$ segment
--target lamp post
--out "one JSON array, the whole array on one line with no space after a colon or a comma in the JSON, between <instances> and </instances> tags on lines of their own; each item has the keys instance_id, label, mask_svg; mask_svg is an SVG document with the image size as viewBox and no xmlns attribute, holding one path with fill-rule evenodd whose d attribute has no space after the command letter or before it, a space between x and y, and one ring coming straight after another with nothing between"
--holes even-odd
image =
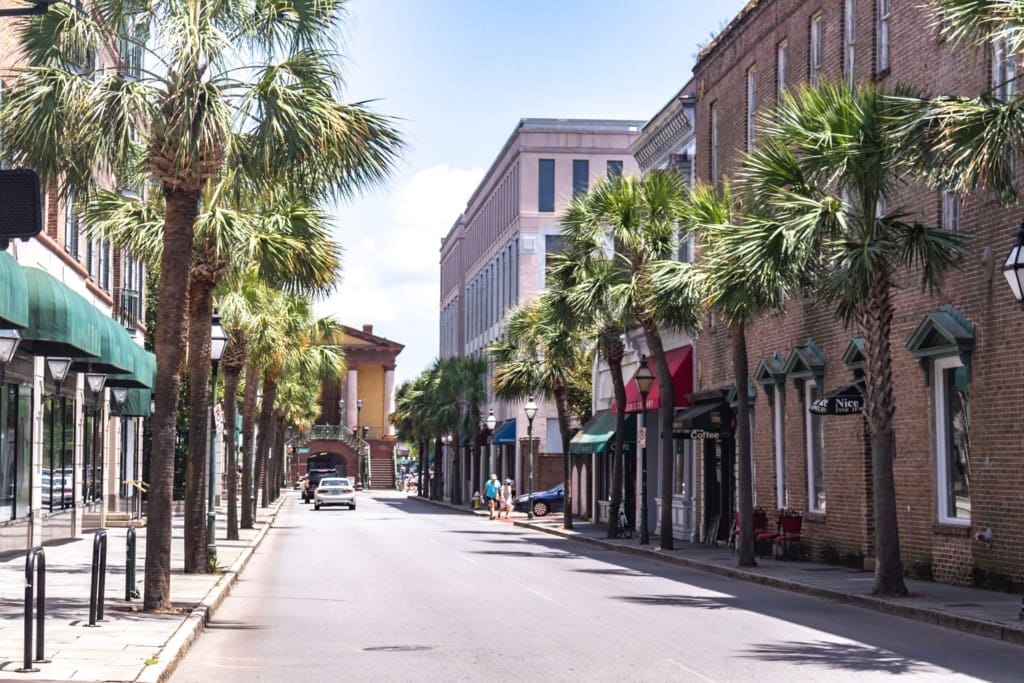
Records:
<instances>
[{"instance_id":1,"label":"lamp post","mask_svg":"<svg viewBox=\"0 0 1024 683\"><path fill-rule=\"evenodd\" d=\"M532 520L534 516L533 509L533 464L534 448L532 436L532 424L537 412L538 408L533 396L529 396L524 409L528 422L528 440L529 444L528 467L528 490L527 513L528 519Z\"/></svg>"},{"instance_id":2,"label":"lamp post","mask_svg":"<svg viewBox=\"0 0 1024 683\"><path fill-rule=\"evenodd\" d=\"M211 329L211 341L210 356L212 368L212 381L210 393L210 421L208 489L207 540L208 559L215 560L217 556L216 539L215 484L216 432L215 406L218 375L218 366L228 339L226 334L220 322L220 317L215 308L212 320Z\"/></svg>"},{"instance_id":3,"label":"lamp post","mask_svg":"<svg viewBox=\"0 0 1024 683\"><path fill-rule=\"evenodd\" d=\"M95 484L97 473L101 473L102 464L104 459L105 438L97 438L103 433L102 418L102 403L99 397L104 388L107 376L102 373L89 372L85 374L87 386L93 395L94 405L91 410L95 418L92 427L92 432L90 436L92 445L89 450L91 459L92 477L87 476L88 466L83 469L83 503L95 501L97 496L95 489Z\"/></svg>"},{"instance_id":4,"label":"lamp post","mask_svg":"<svg viewBox=\"0 0 1024 683\"><path fill-rule=\"evenodd\" d=\"M646 399L655 378L648 365L646 356L642 356L640 365L634 377L634 381L641 396L640 423L641 436L640 440L641 454L641 517L640 540L641 545L649 544L647 492L647 456L645 419Z\"/></svg>"},{"instance_id":5,"label":"lamp post","mask_svg":"<svg viewBox=\"0 0 1024 683\"><path fill-rule=\"evenodd\" d=\"M1011 250L1002 267L1002 271L1017 302L1024 308L1024 219L1015 234L1017 241ZM1024 621L1024 595L1022 595L1021 606L1018 619Z\"/></svg>"},{"instance_id":6,"label":"lamp post","mask_svg":"<svg viewBox=\"0 0 1024 683\"><path fill-rule=\"evenodd\" d=\"M124 387L112 387L111 394L117 407L120 429L120 477L121 481L120 488L122 498L127 499L128 494L127 473L127 460L126 420L123 414L124 409L124 405L127 399L128 389Z\"/></svg>"},{"instance_id":7,"label":"lamp post","mask_svg":"<svg viewBox=\"0 0 1024 683\"><path fill-rule=\"evenodd\" d=\"M493 448L493 434L497 421L493 409L490 409L486 419L486 423L488 430L488 472L482 476L485 478L491 473L496 471L495 466Z\"/></svg>"}]
</instances>

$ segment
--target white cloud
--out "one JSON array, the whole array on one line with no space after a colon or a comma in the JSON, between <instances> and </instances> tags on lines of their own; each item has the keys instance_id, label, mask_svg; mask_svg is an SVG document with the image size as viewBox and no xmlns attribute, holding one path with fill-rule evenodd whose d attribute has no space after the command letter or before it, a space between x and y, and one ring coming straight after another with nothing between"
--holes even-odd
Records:
<instances>
[{"instance_id":1,"label":"white cloud","mask_svg":"<svg viewBox=\"0 0 1024 683\"><path fill-rule=\"evenodd\" d=\"M483 175L483 168L462 169L439 165L415 173L392 192L364 200L341 210L339 238L345 250L343 266L343 284L336 293L316 307L319 315L330 315L345 324L358 328L364 323L373 324L375 333L407 346L398 359L398 381L415 377L438 354L439 258L440 242L457 219Z\"/></svg>"}]
</instances>

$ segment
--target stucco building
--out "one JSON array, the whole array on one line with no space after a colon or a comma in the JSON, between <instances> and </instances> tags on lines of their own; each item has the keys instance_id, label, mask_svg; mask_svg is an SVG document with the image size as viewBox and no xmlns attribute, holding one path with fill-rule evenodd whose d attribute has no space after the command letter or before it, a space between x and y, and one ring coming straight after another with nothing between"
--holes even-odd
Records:
<instances>
[{"instance_id":1,"label":"stucco building","mask_svg":"<svg viewBox=\"0 0 1024 683\"><path fill-rule=\"evenodd\" d=\"M442 240L440 252L440 356L482 354L503 332L502 322L507 310L543 291L547 255L561 249L560 213L576 193L586 192L596 179L609 174L634 174L639 169L629 149L644 123L640 121L556 119L521 119L468 201L465 210ZM494 434L495 452L488 462L500 476L515 478L519 491L525 491L527 422L521 406L493 400L483 408L485 416L492 407L499 422ZM545 488L561 481L561 466L547 465L544 454L561 453L562 447L554 408L537 399L541 406L532 426L537 452L535 463L535 489ZM464 481L456 482L465 501L482 483L480 473L488 466L466 462L460 467ZM458 457L467 458L467 448L460 448Z\"/></svg>"}]
</instances>

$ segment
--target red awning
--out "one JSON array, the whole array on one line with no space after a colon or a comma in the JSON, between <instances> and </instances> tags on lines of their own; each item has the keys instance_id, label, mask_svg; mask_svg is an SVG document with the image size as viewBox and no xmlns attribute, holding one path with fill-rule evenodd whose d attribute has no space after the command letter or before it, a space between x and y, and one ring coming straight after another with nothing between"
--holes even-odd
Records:
<instances>
[{"instance_id":1,"label":"red awning","mask_svg":"<svg viewBox=\"0 0 1024 683\"><path fill-rule=\"evenodd\" d=\"M672 379L675 397L674 407L689 407L691 403L684 398L693 391L692 346L688 345L665 352L666 358ZM641 404L641 396L632 376L626 384L626 413L635 413L640 412ZM656 381L647 396L646 410L661 408L660 389ZM652 359L648 359L652 372L655 371Z\"/></svg>"}]
</instances>

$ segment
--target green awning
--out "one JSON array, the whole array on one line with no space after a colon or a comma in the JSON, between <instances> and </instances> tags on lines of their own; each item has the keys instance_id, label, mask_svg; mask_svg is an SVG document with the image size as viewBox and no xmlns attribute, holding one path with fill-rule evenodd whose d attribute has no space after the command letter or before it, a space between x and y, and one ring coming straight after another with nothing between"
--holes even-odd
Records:
<instances>
[{"instance_id":1,"label":"green awning","mask_svg":"<svg viewBox=\"0 0 1024 683\"><path fill-rule=\"evenodd\" d=\"M609 410L597 411L585 426L573 438L570 444L570 454L578 454L603 453L612 449L616 425L616 414ZM624 442L635 442L636 436L636 414L631 414L626 417L624 432L625 436Z\"/></svg>"},{"instance_id":2,"label":"green awning","mask_svg":"<svg viewBox=\"0 0 1024 683\"><path fill-rule=\"evenodd\" d=\"M124 404L119 408L113 396L110 397L110 406L111 414L116 416L131 417L149 417L151 414L151 405L152 395L150 389L144 389L136 388L128 390Z\"/></svg>"},{"instance_id":3,"label":"green awning","mask_svg":"<svg viewBox=\"0 0 1024 683\"><path fill-rule=\"evenodd\" d=\"M156 362L154 354L145 350L139 345L129 339L128 344L133 360L132 368L130 373L108 375L106 385L112 387L122 387L146 389L151 389L155 387Z\"/></svg>"},{"instance_id":4,"label":"green awning","mask_svg":"<svg viewBox=\"0 0 1024 683\"><path fill-rule=\"evenodd\" d=\"M92 307L94 323L100 331L101 345L101 353L99 358L76 357L72 366L72 371L83 372L101 372L106 374L131 372L135 365L135 361L131 346L135 345L125 329L111 318L105 315L96 308Z\"/></svg>"},{"instance_id":5,"label":"green awning","mask_svg":"<svg viewBox=\"0 0 1024 683\"><path fill-rule=\"evenodd\" d=\"M19 349L37 356L99 357L102 351L101 337L95 309L86 299L44 271L37 268L22 268L27 287L28 323L21 333L22 340Z\"/></svg>"},{"instance_id":6,"label":"green awning","mask_svg":"<svg viewBox=\"0 0 1024 683\"><path fill-rule=\"evenodd\" d=\"M25 277L21 267L13 257L5 251L0 251L0 327L11 328L22 328L27 326L29 321L27 287Z\"/></svg>"}]
</instances>

